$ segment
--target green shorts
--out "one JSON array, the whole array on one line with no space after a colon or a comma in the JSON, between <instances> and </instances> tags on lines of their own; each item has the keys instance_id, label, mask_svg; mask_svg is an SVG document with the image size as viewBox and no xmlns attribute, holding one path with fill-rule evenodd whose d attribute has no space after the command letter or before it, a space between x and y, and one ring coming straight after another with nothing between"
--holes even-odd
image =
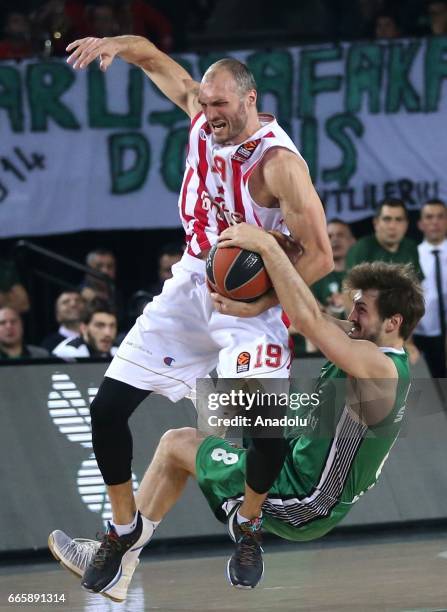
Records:
<instances>
[{"instance_id":1,"label":"green shorts","mask_svg":"<svg viewBox=\"0 0 447 612\"><path fill-rule=\"evenodd\" d=\"M220 438L211 436L204 439L197 451L196 460L197 481L217 519L222 522L226 522L228 514L237 502L241 500L244 494L246 459L246 449L235 447L229 442ZM263 528L267 531L289 540L304 541L315 539L321 537L333 528L346 514L346 509L335 506L327 516L317 516L309 520L312 510L304 506L300 508L305 516L301 524L292 524L285 508L294 499L299 498L291 476L290 463L293 454L289 453L284 466L270 490L266 501L263 506Z\"/></svg>"}]
</instances>

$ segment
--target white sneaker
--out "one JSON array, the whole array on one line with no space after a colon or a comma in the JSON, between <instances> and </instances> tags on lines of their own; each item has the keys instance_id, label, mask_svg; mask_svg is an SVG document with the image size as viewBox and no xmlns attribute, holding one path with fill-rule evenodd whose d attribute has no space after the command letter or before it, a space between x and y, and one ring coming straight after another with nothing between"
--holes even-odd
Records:
<instances>
[{"instance_id":1,"label":"white sneaker","mask_svg":"<svg viewBox=\"0 0 447 612\"><path fill-rule=\"evenodd\" d=\"M48 544L50 550L54 557L62 566L81 578L100 546L100 542L94 540L78 538L72 538L60 530L55 530L49 535ZM100 594L118 602L123 602L126 598L128 588L134 572L139 563L139 558L122 564L122 573L119 580L110 588Z\"/></svg>"}]
</instances>

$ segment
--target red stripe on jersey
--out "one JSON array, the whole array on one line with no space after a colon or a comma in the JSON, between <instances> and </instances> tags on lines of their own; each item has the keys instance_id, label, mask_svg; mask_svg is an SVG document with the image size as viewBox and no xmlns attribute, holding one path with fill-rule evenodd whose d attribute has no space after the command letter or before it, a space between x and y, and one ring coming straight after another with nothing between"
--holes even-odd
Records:
<instances>
[{"instance_id":1,"label":"red stripe on jersey","mask_svg":"<svg viewBox=\"0 0 447 612\"><path fill-rule=\"evenodd\" d=\"M193 118L190 125L188 137L188 141L186 151L186 157L188 157L191 144L191 133L195 125L200 117L203 113L200 110Z\"/></svg>"},{"instance_id":2,"label":"red stripe on jersey","mask_svg":"<svg viewBox=\"0 0 447 612\"><path fill-rule=\"evenodd\" d=\"M233 184L234 198L235 212L241 214L241 220L245 222L245 211L242 196L241 188L242 174L241 165L237 160L232 159L231 163L233 172Z\"/></svg>"},{"instance_id":3,"label":"red stripe on jersey","mask_svg":"<svg viewBox=\"0 0 447 612\"><path fill-rule=\"evenodd\" d=\"M256 213L253 208L253 214L256 222L259 227L263 227L261 222L257 215L256 214Z\"/></svg>"},{"instance_id":4,"label":"red stripe on jersey","mask_svg":"<svg viewBox=\"0 0 447 612\"><path fill-rule=\"evenodd\" d=\"M288 316L284 310L282 310L281 319L287 329L289 328L291 324L290 320Z\"/></svg>"},{"instance_id":5,"label":"red stripe on jersey","mask_svg":"<svg viewBox=\"0 0 447 612\"><path fill-rule=\"evenodd\" d=\"M257 166L259 162L260 161L258 161L243 175L243 180L244 184L246 184L251 175L253 171Z\"/></svg>"},{"instance_id":6,"label":"red stripe on jersey","mask_svg":"<svg viewBox=\"0 0 447 612\"><path fill-rule=\"evenodd\" d=\"M190 167L187 174L184 182L182 191L181 208L182 217L186 224L187 224L194 218L186 213L186 206L187 194L189 183L194 173L194 169ZM189 243L191 236L187 234L186 237L186 241Z\"/></svg>"},{"instance_id":7,"label":"red stripe on jersey","mask_svg":"<svg viewBox=\"0 0 447 612\"><path fill-rule=\"evenodd\" d=\"M191 122L190 131L191 131L199 118L203 113L202 111L199 111L193 118Z\"/></svg>"},{"instance_id":8,"label":"red stripe on jersey","mask_svg":"<svg viewBox=\"0 0 447 612\"><path fill-rule=\"evenodd\" d=\"M259 163L260 159L243 175L243 183L246 184L252 173ZM258 226L262 227L262 224L259 219L254 209L253 210L253 214L255 219Z\"/></svg>"},{"instance_id":9,"label":"red stripe on jersey","mask_svg":"<svg viewBox=\"0 0 447 612\"><path fill-rule=\"evenodd\" d=\"M293 339L291 335L289 335L288 338L288 347L291 353L290 363L292 360L295 356L295 344ZM290 319L284 310L282 310L281 319L288 330L291 325Z\"/></svg>"},{"instance_id":10,"label":"red stripe on jersey","mask_svg":"<svg viewBox=\"0 0 447 612\"><path fill-rule=\"evenodd\" d=\"M197 237L197 241L201 249L204 250L212 247L206 235L205 229L209 224L208 213L203 207L203 201L201 195L205 192L207 195L206 180L209 166L206 156L206 149L207 143L206 138L201 138L199 134L198 143L198 154L199 158L198 171L199 185L197 191L197 198L194 210L194 217L196 220L194 224L194 230ZM202 126L203 130L207 124L206 121Z\"/></svg>"}]
</instances>

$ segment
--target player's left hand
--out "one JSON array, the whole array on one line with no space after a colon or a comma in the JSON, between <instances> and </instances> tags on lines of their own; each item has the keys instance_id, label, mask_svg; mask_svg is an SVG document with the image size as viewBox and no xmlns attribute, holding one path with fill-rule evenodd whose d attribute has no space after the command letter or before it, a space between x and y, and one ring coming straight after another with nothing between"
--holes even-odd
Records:
<instances>
[{"instance_id":1,"label":"player's left hand","mask_svg":"<svg viewBox=\"0 0 447 612\"><path fill-rule=\"evenodd\" d=\"M223 314L245 318L258 316L260 314L278 303L275 292L271 290L253 302L249 303L234 300L224 297L217 293L211 292L211 296L215 310Z\"/></svg>"},{"instance_id":2,"label":"player's left hand","mask_svg":"<svg viewBox=\"0 0 447 612\"><path fill-rule=\"evenodd\" d=\"M218 246L223 248L228 247L239 247L247 250L256 252L262 255L262 251L267 247L272 238L266 231L254 225L248 224L243 222L225 229L218 237Z\"/></svg>"}]
</instances>

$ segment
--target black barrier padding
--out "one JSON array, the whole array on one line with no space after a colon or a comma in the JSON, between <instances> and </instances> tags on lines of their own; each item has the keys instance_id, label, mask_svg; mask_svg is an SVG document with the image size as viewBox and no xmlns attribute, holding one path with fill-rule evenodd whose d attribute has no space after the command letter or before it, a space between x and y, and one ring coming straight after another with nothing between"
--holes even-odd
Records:
<instances>
[{"instance_id":1,"label":"black barrier padding","mask_svg":"<svg viewBox=\"0 0 447 612\"><path fill-rule=\"evenodd\" d=\"M94 502L95 495L101 497L101 477L89 474L92 449L82 445L77 436L88 436L88 399L100 384L107 364L79 364L54 363L45 365L7 365L0 368L0 477L2 485L2 498L0 502L0 551L45 549L49 531L59 528L77 537L92 537L104 527L101 511L104 507L103 501ZM409 410L405 435L398 440L391 452L377 485L360 499L343 522L343 526L378 525L447 518L447 418L437 389L429 379L427 369L420 365L412 371L418 379L426 378L422 416ZM139 482L161 436L168 429L194 425L196 421L195 409L188 400L172 403L160 396L152 394L136 411L129 422L134 438L133 474ZM225 528L215 520L195 483L190 483L179 503L157 529L157 539L214 536L225 533ZM317 376L323 359L307 359L294 362L292 376L309 382ZM67 400L68 406L49 405L50 401L55 402ZM58 381L68 385L65 389L55 388ZM68 397L62 399L62 390Z\"/></svg>"}]
</instances>

